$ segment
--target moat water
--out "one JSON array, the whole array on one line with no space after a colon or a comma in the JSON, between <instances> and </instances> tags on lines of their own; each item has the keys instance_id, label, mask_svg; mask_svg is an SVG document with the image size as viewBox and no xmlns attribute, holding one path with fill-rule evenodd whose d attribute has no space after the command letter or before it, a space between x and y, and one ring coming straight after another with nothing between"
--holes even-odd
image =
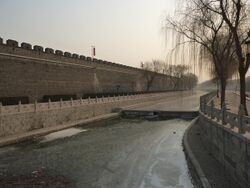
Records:
<instances>
[{"instance_id":1,"label":"moat water","mask_svg":"<svg viewBox=\"0 0 250 188\"><path fill-rule=\"evenodd\" d=\"M51 176L64 176L73 183L76 187L83 188L101 187L106 188L161 188L165 187L192 188L193 186L189 174L187 164L183 150L182 143L183 135L190 122L178 119L165 121L123 120L108 122L88 128L74 128L47 135L36 140L0 149L0 175L28 175L41 169L47 174Z\"/></svg>"}]
</instances>

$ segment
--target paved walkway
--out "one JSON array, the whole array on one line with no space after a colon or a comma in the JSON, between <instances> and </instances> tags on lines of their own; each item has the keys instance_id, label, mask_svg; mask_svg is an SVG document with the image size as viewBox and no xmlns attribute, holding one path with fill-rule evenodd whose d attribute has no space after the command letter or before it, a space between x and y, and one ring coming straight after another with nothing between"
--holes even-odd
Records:
<instances>
[{"instance_id":1,"label":"paved walkway","mask_svg":"<svg viewBox=\"0 0 250 188\"><path fill-rule=\"evenodd\" d=\"M152 111L156 110L167 111L197 111L199 110L200 96L204 95L205 93L206 92L198 91L186 91L184 92L177 92L173 95L168 97L167 100L164 100L160 103L155 103L151 105L135 108L133 109L142 110L147 110Z\"/></svg>"},{"instance_id":2,"label":"paved walkway","mask_svg":"<svg viewBox=\"0 0 250 188\"><path fill-rule=\"evenodd\" d=\"M229 174L225 171L222 165L207 151L202 142L200 135L200 127L197 123L189 130L188 135L188 142L195 157L200 165L206 177L213 188L238 188L239 186L234 181L229 178Z\"/></svg>"},{"instance_id":3,"label":"paved walkway","mask_svg":"<svg viewBox=\"0 0 250 188\"><path fill-rule=\"evenodd\" d=\"M240 101L240 97L239 94L236 93L231 91L227 91L226 94L226 98L225 102L227 106L227 109L234 113L238 113ZM215 102L215 106L216 108L220 108L220 98L216 98L214 102ZM250 110L250 98L247 98L247 108L249 112Z\"/></svg>"}]
</instances>

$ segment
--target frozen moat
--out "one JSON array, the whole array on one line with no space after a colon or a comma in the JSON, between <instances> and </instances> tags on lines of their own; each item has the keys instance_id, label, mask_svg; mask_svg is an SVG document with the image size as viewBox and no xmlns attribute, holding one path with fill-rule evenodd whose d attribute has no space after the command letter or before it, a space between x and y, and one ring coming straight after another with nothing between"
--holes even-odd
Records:
<instances>
[{"instance_id":1,"label":"frozen moat","mask_svg":"<svg viewBox=\"0 0 250 188\"><path fill-rule=\"evenodd\" d=\"M184 187L189 188L193 187L190 179L182 145L182 138L184 133L190 122L177 119L165 121L119 120L105 123L105 125L98 126L87 129L70 129L62 132L54 133L31 142L0 149L0 173L2 176L7 175L27 175L41 169L51 176L63 176L70 180L74 186L81 188L89 188L94 187L99 188L143 188Z\"/></svg>"}]
</instances>

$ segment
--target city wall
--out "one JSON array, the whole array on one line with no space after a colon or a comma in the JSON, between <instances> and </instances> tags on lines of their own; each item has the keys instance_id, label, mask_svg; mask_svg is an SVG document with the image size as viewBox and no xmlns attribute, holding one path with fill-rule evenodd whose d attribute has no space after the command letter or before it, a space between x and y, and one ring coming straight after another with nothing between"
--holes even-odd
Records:
<instances>
[{"instance_id":1,"label":"city wall","mask_svg":"<svg viewBox=\"0 0 250 188\"><path fill-rule=\"evenodd\" d=\"M68 52L63 52L59 50L55 50L36 45L33 46L27 43L19 43L13 40L7 40L5 44L0 37L0 99L11 97L21 98L26 97L31 103L36 101L41 102L44 96L65 95L77 96L75 97L79 99L86 93L116 93L139 92L145 91L147 83L144 70L128 66L91 58L76 54L72 54ZM163 91L170 90L173 88L171 80L169 76L162 74L157 74L150 88L150 91ZM150 74L155 74L151 72Z\"/></svg>"},{"instance_id":2,"label":"city wall","mask_svg":"<svg viewBox=\"0 0 250 188\"><path fill-rule=\"evenodd\" d=\"M231 176L230 178L234 179L239 183L241 187L246 188L250 187L250 142L249 138L250 134L250 118L239 114L234 114L223 109L222 110L214 108L213 103L208 104L211 98L211 94L206 96L201 98L201 107L200 111L199 124L201 127L201 136L202 140L206 147L209 151L224 167L226 171L228 171ZM205 98L210 98L208 100Z\"/></svg>"}]
</instances>

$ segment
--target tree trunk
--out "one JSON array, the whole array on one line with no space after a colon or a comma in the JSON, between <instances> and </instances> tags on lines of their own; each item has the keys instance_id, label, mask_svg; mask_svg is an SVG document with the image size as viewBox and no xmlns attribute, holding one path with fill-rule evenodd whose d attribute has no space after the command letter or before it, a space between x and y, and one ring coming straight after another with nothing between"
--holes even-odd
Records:
<instances>
[{"instance_id":1,"label":"tree trunk","mask_svg":"<svg viewBox=\"0 0 250 188\"><path fill-rule=\"evenodd\" d=\"M221 79L221 108L222 108L224 101L225 103L225 98L226 84L226 79L222 78Z\"/></svg>"},{"instance_id":2,"label":"tree trunk","mask_svg":"<svg viewBox=\"0 0 250 188\"><path fill-rule=\"evenodd\" d=\"M246 105L246 89L245 78L245 74L243 70L242 72L240 68L239 70L240 78L240 104L243 105L246 117L247 115L248 117L248 113Z\"/></svg>"},{"instance_id":3,"label":"tree trunk","mask_svg":"<svg viewBox=\"0 0 250 188\"><path fill-rule=\"evenodd\" d=\"M146 92L149 92L150 86L150 84L148 82L147 85Z\"/></svg>"},{"instance_id":4,"label":"tree trunk","mask_svg":"<svg viewBox=\"0 0 250 188\"><path fill-rule=\"evenodd\" d=\"M219 83L218 78L216 82L217 88L217 98L219 98Z\"/></svg>"}]
</instances>

